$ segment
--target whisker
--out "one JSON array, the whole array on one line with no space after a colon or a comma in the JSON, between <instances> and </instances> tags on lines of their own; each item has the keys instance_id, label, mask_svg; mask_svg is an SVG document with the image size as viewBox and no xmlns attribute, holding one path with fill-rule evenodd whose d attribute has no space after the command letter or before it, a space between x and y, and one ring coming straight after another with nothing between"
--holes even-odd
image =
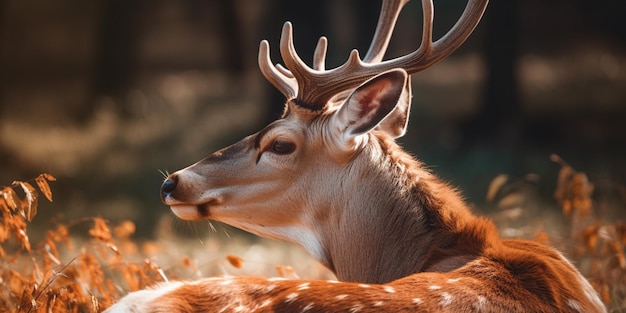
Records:
<instances>
[{"instance_id":1,"label":"whisker","mask_svg":"<svg viewBox=\"0 0 626 313\"><path fill-rule=\"evenodd\" d=\"M166 170L164 171L160 169L158 169L158 171L163 177L165 180L168 176L169 178L170 173L169 175L169 171Z\"/></svg>"},{"instance_id":2,"label":"whisker","mask_svg":"<svg viewBox=\"0 0 626 313\"><path fill-rule=\"evenodd\" d=\"M196 237L200 244L204 244L204 242L198 228L198 224L190 222L190 225L192 228Z\"/></svg>"},{"instance_id":3,"label":"whisker","mask_svg":"<svg viewBox=\"0 0 626 313\"><path fill-rule=\"evenodd\" d=\"M212 222L210 221L208 221L209 226L212 232L217 232L217 231Z\"/></svg>"}]
</instances>

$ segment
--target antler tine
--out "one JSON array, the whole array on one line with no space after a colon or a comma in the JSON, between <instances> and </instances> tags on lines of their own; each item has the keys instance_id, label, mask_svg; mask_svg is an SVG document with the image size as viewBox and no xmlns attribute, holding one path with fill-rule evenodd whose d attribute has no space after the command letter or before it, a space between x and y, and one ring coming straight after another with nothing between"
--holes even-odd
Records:
<instances>
[{"instance_id":1,"label":"antler tine","mask_svg":"<svg viewBox=\"0 0 626 313\"><path fill-rule=\"evenodd\" d=\"M376 29L372 42L363 60L366 63L376 63L382 61L385 54L398 17L403 7L410 0L383 0L383 1Z\"/></svg>"},{"instance_id":2,"label":"antler tine","mask_svg":"<svg viewBox=\"0 0 626 313\"><path fill-rule=\"evenodd\" d=\"M421 40L420 47L415 51L416 55L423 55L427 53L432 52L432 37L434 17L434 9L433 5L432 0L422 1L423 21L422 39Z\"/></svg>"},{"instance_id":3,"label":"antler tine","mask_svg":"<svg viewBox=\"0 0 626 313\"><path fill-rule=\"evenodd\" d=\"M313 69L320 71L324 71L325 69L325 64L327 49L327 38L325 37L320 37L314 53L313 62Z\"/></svg>"},{"instance_id":4,"label":"antler tine","mask_svg":"<svg viewBox=\"0 0 626 313\"><path fill-rule=\"evenodd\" d=\"M296 97L298 89L297 88L297 83L295 77L287 70L278 64L275 67L272 63L269 53L269 45L268 41L264 40L260 43L258 61L259 67L262 73L269 82L271 83L288 99Z\"/></svg>"},{"instance_id":5,"label":"antler tine","mask_svg":"<svg viewBox=\"0 0 626 313\"><path fill-rule=\"evenodd\" d=\"M295 49L293 42L293 28L291 22L286 22L283 26L281 35L280 48L280 52L284 62L286 66L292 73L298 79L298 73L305 71L310 68L304 63L298 55ZM316 51L318 50L316 47Z\"/></svg>"},{"instance_id":6,"label":"antler tine","mask_svg":"<svg viewBox=\"0 0 626 313\"><path fill-rule=\"evenodd\" d=\"M295 100L297 104L313 110L319 110L324 108L326 104L319 101L308 101L306 93L310 94L308 87L313 86L310 82L315 77L324 72L325 64L319 64L325 62L326 40L320 38L314 54L314 68L308 67L302 60L296 52L293 41L293 28L291 22L286 22L283 26L280 45L280 52L285 65L294 76L297 83L297 96ZM322 88L315 88L321 90L325 90Z\"/></svg>"},{"instance_id":7,"label":"antler tine","mask_svg":"<svg viewBox=\"0 0 626 313\"><path fill-rule=\"evenodd\" d=\"M445 35L435 42L433 44L433 50L435 55L441 55L433 63L433 64L449 55L461 45L470 35L478 24L487 6L489 0L475 0L477 1L470 0L466 6L460 18L457 22Z\"/></svg>"}]
</instances>

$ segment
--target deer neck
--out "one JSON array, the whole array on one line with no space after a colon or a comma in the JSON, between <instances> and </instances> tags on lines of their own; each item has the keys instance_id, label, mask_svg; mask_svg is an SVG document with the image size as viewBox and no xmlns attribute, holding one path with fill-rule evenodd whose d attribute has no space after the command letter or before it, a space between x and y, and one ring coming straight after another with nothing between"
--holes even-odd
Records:
<instances>
[{"instance_id":1,"label":"deer neck","mask_svg":"<svg viewBox=\"0 0 626 313\"><path fill-rule=\"evenodd\" d=\"M362 153L359 157L366 159L356 162L354 182L344 181L343 186L355 186L355 190L347 190L333 200L325 210L334 213L322 220L316 220L317 232L323 251L320 261L333 271L340 280L369 283L384 283L421 271L450 271L474 259L487 244L489 236L485 235L493 232L489 222L475 223L478 218L472 215L456 191L440 181L392 142L378 139L376 149ZM469 237L471 245L458 246L456 242L469 242L460 237Z\"/></svg>"}]
</instances>

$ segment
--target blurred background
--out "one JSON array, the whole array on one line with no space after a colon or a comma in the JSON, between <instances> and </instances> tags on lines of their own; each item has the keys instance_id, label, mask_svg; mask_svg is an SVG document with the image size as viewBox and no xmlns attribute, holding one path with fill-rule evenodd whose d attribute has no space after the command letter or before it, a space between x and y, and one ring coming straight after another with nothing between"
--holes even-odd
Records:
<instances>
[{"instance_id":1,"label":"blurred background","mask_svg":"<svg viewBox=\"0 0 626 313\"><path fill-rule=\"evenodd\" d=\"M342 64L353 47L365 53L376 24L381 1L343 0L289 1L285 0L145 1L68 1L0 0L0 185L10 185L13 180L26 180L46 171L59 179L52 186L55 204L41 203L37 224L99 215L114 223L129 218L137 223L137 236L152 237L169 210L158 199L164 172L172 172L195 162L214 151L256 131L279 116L284 99L265 81L257 67L258 43L268 38L274 62L282 63L277 49L283 21L293 21L296 50L309 62L318 37L324 35L329 39L328 68ZM548 158L553 152L590 177L603 218L622 218L626 194L626 22L626 2L622 0L551 0L492 0L477 30L457 52L428 70L413 76L413 105L409 133L399 141L405 148L428 164L442 178L459 187L476 210L489 213L496 209L484 199L492 179L503 172L541 202L551 203L559 167ZM420 2L413 0L403 9L386 58L407 54L419 45L422 19ZM435 37L443 35L463 12L465 0L435 1ZM560 210L554 203L548 210Z\"/></svg>"}]
</instances>

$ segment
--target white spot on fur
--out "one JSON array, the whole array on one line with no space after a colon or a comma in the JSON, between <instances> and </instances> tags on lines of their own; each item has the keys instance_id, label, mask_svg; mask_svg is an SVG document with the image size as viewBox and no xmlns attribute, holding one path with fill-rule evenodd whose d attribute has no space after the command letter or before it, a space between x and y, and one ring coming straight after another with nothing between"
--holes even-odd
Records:
<instances>
[{"instance_id":1,"label":"white spot on fur","mask_svg":"<svg viewBox=\"0 0 626 313\"><path fill-rule=\"evenodd\" d=\"M267 299L262 302L259 306L259 308L263 308L270 305L272 303L272 299L270 298L271 299Z\"/></svg>"},{"instance_id":2,"label":"white spot on fur","mask_svg":"<svg viewBox=\"0 0 626 313\"><path fill-rule=\"evenodd\" d=\"M247 307L240 304L240 305L234 308L233 311L234 312L241 312L248 311L248 308Z\"/></svg>"},{"instance_id":3,"label":"white spot on fur","mask_svg":"<svg viewBox=\"0 0 626 313\"><path fill-rule=\"evenodd\" d=\"M348 297L348 295L346 294L340 294L342 295L338 295L334 297L338 300L342 300Z\"/></svg>"},{"instance_id":4,"label":"white spot on fur","mask_svg":"<svg viewBox=\"0 0 626 313\"><path fill-rule=\"evenodd\" d=\"M297 286L297 290L305 290L309 288L310 282L306 282L304 283L303 283Z\"/></svg>"},{"instance_id":5,"label":"white spot on fur","mask_svg":"<svg viewBox=\"0 0 626 313\"><path fill-rule=\"evenodd\" d=\"M232 303L227 305L226 305L221 308L218 312L218 313L222 313L227 312L230 308L231 310L231 307Z\"/></svg>"},{"instance_id":6,"label":"white spot on fur","mask_svg":"<svg viewBox=\"0 0 626 313\"><path fill-rule=\"evenodd\" d=\"M367 284L359 284L358 286L362 288L370 288L371 286Z\"/></svg>"},{"instance_id":7,"label":"white spot on fur","mask_svg":"<svg viewBox=\"0 0 626 313\"><path fill-rule=\"evenodd\" d=\"M356 305L355 305L347 312L354 313L360 311L362 308L362 306L358 304Z\"/></svg>"},{"instance_id":8,"label":"white spot on fur","mask_svg":"<svg viewBox=\"0 0 626 313\"><path fill-rule=\"evenodd\" d=\"M418 305L424 302L423 301L423 300L419 298L413 298L412 301L413 303Z\"/></svg>"},{"instance_id":9,"label":"white spot on fur","mask_svg":"<svg viewBox=\"0 0 626 313\"><path fill-rule=\"evenodd\" d=\"M285 303L289 303L294 301L297 297L298 295L298 293L293 292L295 293L292 293L288 294L285 298Z\"/></svg>"},{"instance_id":10,"label":"white spot on fur","mask_svg":"<svg viewBox=\"0 0 626 313\"><path fill-rule=\"evenodd\" d=\"M383 286L383 288L386 292L391 293L395 293L395 289L393 287L389 286Z\"/></svg>"},{"instance_id":11,"label":"white spot on fur","mask_svg":"<svg viewBox=\"0 0 626 313\"><path fill-rule=\"evenodd\" d=\"M453 279L448 279L447 282L450 283L454 283L458 282L461 278L455 278Z\"/></svg>"},{"instance_id":12,"label":"white spot on fur","mask_svg":"<svg viewBox=\"0 0 626 313\"><path fill-rule=\"evenodd\" d=\"M201 279L204 281L209 281L222 280L226 278L230 278L232 276L217 276L215 277L211 277Z\"/></svg>"},{"instance_id":13,"label":"white spot on fur","mask_svg":"<svg viewBox=\"0 0 626 313\"><path fill-rule=\"evenodd\" d=\"M336 280L327 280L328 283L337 284L340 282Z\"/></svg>"},{"instance_id":14,"label":"white spot on fur","mask_svg":"<svg viewBox=\"0 0 626 313\"><path fill-rule=\"evenodd\" d=\"M441 286L437 285L432 285L428 287L428 290L434 291L432 290L437 290L441 289Z\"/></svg>"},{"instance_id":15,"label":"white spot on fur","mask_svg":"<svg viewBox=\"0 0 626 313\"><path fill-rule=\"evenodd\" d=\"M383 301L378 301L374 303L373 302L373 306L378 307L382 306L384 303Z\"/></svg>"},{"instance_id":16,"label":"white spot on fur","mask_svg":"<svg viewBox=\"0 0 626 313\"><path fill-rule=\"evenodd\" d=\"M569 299L567 302L568 306L572 308L572 309L577 311L578 312L582 312L582 308L580 304L576 301L572 299Z\"/></svg>"},{"instance_id":17,"label":"white spot on fur","mask_svg":"<svg viewBox=\"0 0 626 313\"><path fill-rule=\"evenodd\" d=\"M475 311L480 312L482 311L486 303L486 298L483 296L479 296L477 297L477 301L474 305L475 309Z\"/></svg>"},{"instance_id":18,"label":"white spot on fur","mask_svg":"<svg viewBox=\"0 0 626 313\"><path fill-rule=\"evenodd\" d=\"M223 280L218 284L224 286L232 284L233 282L232 278L228 278Z\"/></svg>"},{"instance_id":19,"label":"white spot on fur","mask_svg":"<svg viewBox=\"0 0 626 313\"><path fill-rule=\"evenodd\" d=\"M277 286L278 285L272 284L268 284L270 285L266 285L263 289L264 294L265 293L269 293L274 290Z\"/></svg>"},{"instance_id":20,"label":"white spot on fur","mask_svg":"<svg viewBox=\"0 0 626 313\"><path fill-rule=\"evenodd\" d=\"M440 298L439 305L442 306L447 306L451 304L453 299L453 296L450 294L446 292L443 292L441 295L441 300Z\"/></svg>"},{"instance_id":21,"label":"white spot on fur","mask_svg":"<svg viewBox=\"0 0 626 313\"><path fill-rule=\"evenodd\" d=\"M309 304L303 308L301 312L305 312L313 308L314 307L313 303L311 303Z\"/></svg>"},{"instance_id":22,"label":"white spot on fur","mask_svg":"<svg viewBox=\"0 0 626 313\"><path fill-rule=\"evenodd\" d=\"M280 277L270 277L272 278L267 278L268 283L269 282L282 281L287 280L286 278Z\"/></svg>"}]
</instances>

